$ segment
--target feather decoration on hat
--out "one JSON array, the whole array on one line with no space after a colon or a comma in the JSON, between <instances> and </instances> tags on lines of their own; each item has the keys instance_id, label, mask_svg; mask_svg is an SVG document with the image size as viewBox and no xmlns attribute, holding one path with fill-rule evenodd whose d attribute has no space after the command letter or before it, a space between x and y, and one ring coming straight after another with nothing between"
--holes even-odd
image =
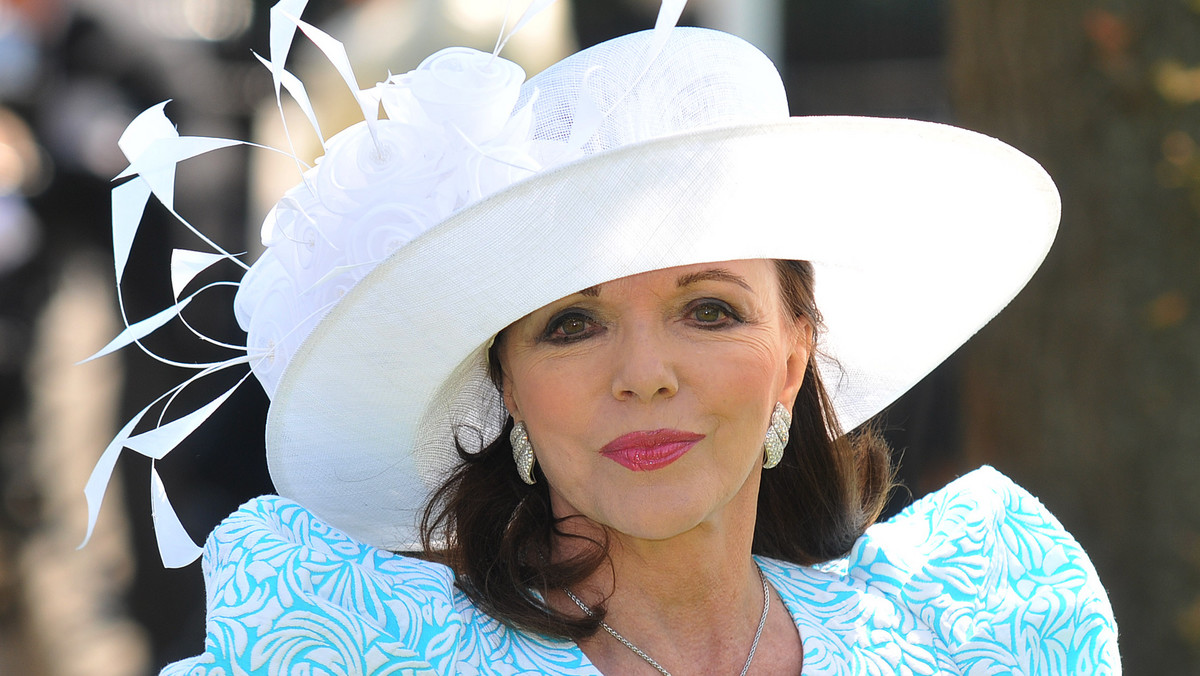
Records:
<instances>
[{"instance_id":1,"label":"feather decoration on hat","mask_svg":"<svg viewBox=\"0 0 1200 676\"><path fill-rule=\"evenodd\" d=\"M180 135L165 114L166 101L150 108L132 120L118 143L129 162L112 191L112 225L117 293L124 330L85 362L134 344L158 361L195 370L195 374L153 401L129 420L104 450L84 488L89 512L83 547L91 537L117 459L125 447L150 459L153 516L160 554L166 567L184 567L202 553L180 524L155 465L205 422L249 376L200 408L165 422L166 412L180 392L199 379L245 363L271 396L288 361L311 330L351 287L383 259L453 213L540 170L575 157L609 114L582 88L575 109L575 124L568 142L557 145L532 140L531 102L514 111L525 74L519 66L498 56L507 41L555 0L532 0L510 32L501 31L493 54L453 47L430 56L415 70L364 89L359 88L343 43L299 18L308 0L279 0L270 11L269 58L254 55L271 74L277 108L283 116L283 91L297 103L322 145L325 155L312 167L297 157L285 117L284 126L289 152L239 140ZM266 217L261 233L266 251L251 267L203 234L174 209L175 167L186 159L234 145L251 145L293 157L301 181L284 195ZM213 251L174 250L170 264L174 305L131 324L119 291L134 239L151 195ZM363 111L363 121L325 138L303 82L284 67L297 31L304 33L334 67ZM189 325L180 313L202 292L219 285L238 285L233 313L248 335L244 347L216 341ZM184 363L155 354L139 341L178 317L201 340L240 352L229 360L207 363ZM226 258L247 270L240 282L215 282L183 297L182 292L199 273ZM647 67L657 56L682 12L685 0L664 0L656 23L654 46L646 56ZM158 422L150 430L134 433L152 409L161 405Z\"/></svg>"}]
</instances>

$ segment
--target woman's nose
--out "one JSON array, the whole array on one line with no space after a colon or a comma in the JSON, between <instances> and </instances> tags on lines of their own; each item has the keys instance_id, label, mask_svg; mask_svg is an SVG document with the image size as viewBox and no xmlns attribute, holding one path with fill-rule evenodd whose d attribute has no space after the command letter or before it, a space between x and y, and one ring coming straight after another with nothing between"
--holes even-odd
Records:
<instances>
[{"instance_id":1,"label":"woman's nose","mask_svg":"<svg viewBox=\"0 0 1200 676\"><path fill-rule=\"evenodd\" d=\"M668 340L661 333L650 329L641 328L625 332L625 338L617 343L614 357L616 361L613 370L613 396L620 400L632 400L650 401L657 397L668 398L675 395L679 386L675 366L676 356Z\"/></svg>"}]
</instances>

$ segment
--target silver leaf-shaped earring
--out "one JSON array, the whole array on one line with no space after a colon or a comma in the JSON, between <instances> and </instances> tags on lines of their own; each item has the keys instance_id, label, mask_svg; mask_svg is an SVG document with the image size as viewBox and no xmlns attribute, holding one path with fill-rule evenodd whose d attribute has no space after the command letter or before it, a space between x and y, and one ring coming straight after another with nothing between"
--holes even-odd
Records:
<instances>
[{"instance_id":1,"label":"silver leaf-shaped earring","mask_svg":"<svg viewBox=\"0 0 1200 676\"><path fill-rule=\"evenodd\" d=\"M777 402L771 416L770 423L763 446L764 454L763 468L770 469L776 467L782 459L785 447L789 439L789 432L792 419L792 415L783 404Z\"/></svg>"},{"instance_id":2,"label":"silver leaf-shaped earring","mask_svg":"<svg viewBox=\"0 0 1200 676\"><path fill-rule=\"evenodd\" d=\"M533 469L535 461L534 451L529 439L525 423L521 421L515 423L510 433L510 441L513 453L513 457L519 476L527 484L532 485L536 482L533 473Z\"/></svg>"}]
</instances>

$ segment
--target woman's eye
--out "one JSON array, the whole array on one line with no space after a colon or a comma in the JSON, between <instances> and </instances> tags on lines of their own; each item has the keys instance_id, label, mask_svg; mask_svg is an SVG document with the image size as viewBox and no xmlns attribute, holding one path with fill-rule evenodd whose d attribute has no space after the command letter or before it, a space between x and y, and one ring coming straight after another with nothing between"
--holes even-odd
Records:
<instances>
[{"instance_id":1,"label":"woman's eye","mask_svg":"<svg viewBox=\"0 0 1200 676\"><path fill-rule=\"evenodd\" d=\"M689 314L692 319L702 325L722 325L738 319L732 309L723 303L708 301L694 305L690 310Z\"/></svg>"},{"instance_id":2,"label":"woman's eye","mask_svg":"<svg viewBox=\"0 0 1200 676\"><path fill-rule=\"evenodd\" d=\"M585 315L575 312L569 312L555 317L551 320L544 334L546 338L552 341L564 341L583 337L589 334L595 327L594 321Z\"/></svg>"},{"instance_id":3,"label":"woman's eye","mask_svg":"<svg viewBox=\"0 0 1200 676\"><path fill-rule=\"evenodd\" d=\"M707 323L715 322L719 321L725 317L725 313L723 309L714 305L705 305L694 310L693 316L699 321Z\"/></svg>"},{"instance_id":4,"label":"woman's eye","mask_svg":"<svg viewBox=\"0 0 1200 676\"><path fill-rule=\"evenodd\" d=\"M586 330L587 322L581 317L576 316L566 318L561 321L558 327L558 332L568 336L573 335L577 335Z\"/></svg>"}]
</instances>

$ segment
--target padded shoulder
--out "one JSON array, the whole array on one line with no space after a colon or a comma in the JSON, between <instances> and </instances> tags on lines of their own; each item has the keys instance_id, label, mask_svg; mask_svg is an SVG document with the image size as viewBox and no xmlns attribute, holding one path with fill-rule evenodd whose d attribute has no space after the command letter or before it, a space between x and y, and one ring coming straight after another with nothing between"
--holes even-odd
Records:
<instances>
[{"instance_id":1,"label":"padded shoulder","mask_svg":"<svg viewBox=\"0 0 1200 676\"><path fill-rule=\"evenodd\" d=\"M167 667L164 676L230 676L234 674L376 674L416 676L458 674L462 676L560 674L564 676L600 676L573 642L526 634L480 612L454 584L455 574L446 566L390 553L356 542L293 501L269 495L250 501L224 521L211 535L205 548L204 565L208 599L207 637L203 654Z\"/></svg>"},{"instance_id":2,"label":"padded shoulder","mask_svg":"<svg viewBox=\"0 0 1200 676\"><path fill-rule=\"evenodd\" d=\"M1095 570L1082 548L1037 499L989 466L969 474L917 502L890 521L875 526L855 545L847 562L847 574L911 611L941 639L965 673L1063 674L1067 673L1120 674L1115 623L1109 601Z\"/></svg>"},{"instance_id":3,"label":"padded shoulder","mask_svg":"<svg viewBox=\"0 0 1200 676\"><path fill-rule=\"evenodd\" d=\"M214 530L206 544L204 559L208 612L205 653L168 667L162 674L287 673L368 673L441 674L455 662L456 636L461 628L453 599L453 573L446 567L389 553L355 542L292 501L275 496L265 496L249 501Z\"/></svg>"}]
</instances>

